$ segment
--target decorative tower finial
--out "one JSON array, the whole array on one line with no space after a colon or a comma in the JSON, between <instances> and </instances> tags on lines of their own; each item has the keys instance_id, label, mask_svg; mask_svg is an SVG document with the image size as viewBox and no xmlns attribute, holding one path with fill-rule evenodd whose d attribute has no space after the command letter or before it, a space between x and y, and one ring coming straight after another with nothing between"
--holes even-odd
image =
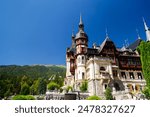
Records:
<instances>
[{"instance_id":1,"label":"decorative tower finial","mask_svg":"<svg viewBox=\"0 0 150 117\"><path fill-rule=\"evenodd\" d=\"M79 26L79 30L85 31L84 30L84 25L82 20L82 16L80 12L80 19Z\"/></svg>"},{"instance_id":2,"label":"decorative tower finial","mask_svg":"<svg viewBox=\"0 0 150 117\"><path fill-rule=\"evenodd\" d=\"M72 37L75 37L74 32L74 24L72 27Z\"/></svg>"},{"instance_id":3,"label":"decorative tower finial","mask_svg":"<svg viewBox=\"0 0 150 117\"><path fill-rule=\"evenodd\" d=\"M125 41L125 48L127 48L129 46L128 37Z\"/></svg>"},{"instance_id":4,"label":"decorative tower finial","mask_svg":"<svg viewBox=\"0 0 150 117\"><path fill-rule=\"evenodd\" d=\"M150 41L150 30L147 25L145 19L143 18L144 25L145 29L146 35L147 40L145 41Z\"/></svg>"},{"instance_id":5,"label":"decorative tower finial","mask_svg":"<svg viewBox=\"0 0 150 117\"><path fill-rule=\"evenodd\" d=\"M139 40L140 39L142 38L140 37L138 29L136 29L137 35Z\"/></svg>"},{"instance_id":6,"label":"decorative tower finial","mask_svg":"<svg viewBox=\"0 0 150 117\"><path fill-rule=\"evenodd\" d=\"M82 18L82 14L80 12L80 20L79 25L83 25Z\"/></svg>"},{"instance_id":7,"label":"decorative tower finial","mask_svg":"<svg viewBox=\"0 0 150 117\"><path fill-rule=\"evenodd\" d=\"M106 26L106 38L110 37L108 35L108 31Z\"/></svg>"}]
</instances>

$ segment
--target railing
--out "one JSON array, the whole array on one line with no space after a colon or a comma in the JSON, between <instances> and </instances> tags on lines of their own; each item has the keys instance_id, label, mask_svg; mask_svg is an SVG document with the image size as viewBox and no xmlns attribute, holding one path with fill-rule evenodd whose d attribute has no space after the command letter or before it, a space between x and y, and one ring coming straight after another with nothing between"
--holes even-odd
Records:
<instances>
[{"instance_id":1,"label":"railing","mask_svg":"<svg viewBox=\"0 0 150 117\"><path fill-rule=\"evenodd\" d=\"M65 94L64 93L52 92L48 92L48 95L47 93L45 99L48 100L64 100L65 98ZM76 100L85 100L88 96L89 98L89 93L82 93L78 92L80 93L74 92L73 93L77 94Z\"/></svg>"},{"instance_id":2,"label":"railing","mask_svg":"<svg viewBox=\"0 0 150 117\"><path fill-rule=\"evenodd\" d=\"M143 83L147 82L143 79L129 79L121 78L121 81L130 81L141 82L145 82Z\"/></svg>"}]
</instances>

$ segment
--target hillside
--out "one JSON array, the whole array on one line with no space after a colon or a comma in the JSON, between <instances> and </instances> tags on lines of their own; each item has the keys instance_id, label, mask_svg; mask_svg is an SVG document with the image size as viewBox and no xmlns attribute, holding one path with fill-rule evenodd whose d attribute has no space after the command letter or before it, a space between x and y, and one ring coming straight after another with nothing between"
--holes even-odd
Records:
<instances>
[{"instance_id":1,"label":"hillside","mask_svg":"<svg viewBox=\"0 0 150 117\"><path fill-rule=\"evenodd\" d=\"M41 77L41 78L45 78L47 79L51 77L51 76L55 74L60 74L58 75L64 78L65 76L65 69L66 71L65 67L58 66L54 65L48 66L41 65L27 66L29 65L21 66L13 65L9 65L7 66L0 66L0 79L20 77L26 76L33 79Z\"/></svg>"},{"instance_id":2,"label":"hillside","mask_svg":"<svg viewBox=\"0 0 150 117\"><path fill-rule=\"evenodd\" d=\"M0 98L3 98L4 96L5 95L10 94L8 95L19 94L21 93L21 89L24 84L27 84L31 90L33 87L36 93L34 94L38 94L38 90L37 92L39 86L36 85L39 85L41 82L46 85L44 86L45 88L47 84L52 81L57 83L60 87L63 86L63 83L65 76L66 69L65 66L58 65L60 66L54 65L33 65L31 66L27 65L23 66L13 65L4 65L0 66Z\"/></svg>"}]
</instances>

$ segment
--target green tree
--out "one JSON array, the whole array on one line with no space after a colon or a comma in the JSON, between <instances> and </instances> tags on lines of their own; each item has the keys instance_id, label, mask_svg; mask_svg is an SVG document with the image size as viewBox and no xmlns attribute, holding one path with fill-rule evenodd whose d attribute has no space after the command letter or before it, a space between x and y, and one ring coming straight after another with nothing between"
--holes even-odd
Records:
<instances>
[{"instance_id":1,"label":"green tree","mask_svg":"<svg viewBox=\"0 0 150 117\"><path fill-rule=\"evenodd\" d=\"M57 89L57 91L60 87L57 83L53 82L50 82L48 85L48 90L53 90Z\"/></svg>"},{"instance_id":2,"label":"green tree","mask_svg":"<svg viewBox=\"0 0 150 117\"><path fill-rule=\"evenodd\" d=\"M32 95L36 95L35 86L35 84L31 84L33 85L30 87L30 94Z\"/></svg>"},{"instance_id":3,"label":"green tree","mask_svg":"<svg viewBox=\"0 0 150 117\"><path fill-rule=\"evenodd\" d=\"M146 86L143 92L148 100L149 98L150 100L150 42L146 42L142 41L138 47L137 49L140 54L140 57L142 65L142 69L144 77L144 78L146 81Z\"/></svg>"},{"instance_id":4,"label":"green tree","mask_svg":"<svg viewBox=\"0 0 150 117\"><path fill-rule=\"evenodd\" d=\"M6 84L5 80L0 80L0 98L4 98L4 95L7 90L7 82Z\"/></svg>"},{"instance_id":5,"label":"green tree","mask_svg":"<svg viewBox=\"0 0 150 117\"><path fill-rule=\"evenodd\" d=\"M17 77L12 79L12 83L13 87L12 92L14 94L19 94L21 90L21 85L20 81L21 83L21 78L17 76Z\"/></svg>"},{"instance_id":6,"label":"green tree","mask_svg":"<svg viewBox=\"0 0 150 117\"><path fill-rule=\"evenodd\" d=\"M38 79L39 81L38 85L39 83L38 88L38 94L45 94L46 92L46 81L44 79L40 78Z\"/></svg>"},{"instance_id":7,"label":"green tree","mask_svg":"<svg viewBox=\"0 0 150 117\"><path fill-rule=\"evenodd\" d=\"M22 83L21 90L20 94L23 95L29 95L30 91L30 89L29 85L25 82L23 85Z\"/></svg>"},{"instance_id":8,"label":"green tree","mask_svg":"<svg viewBox=\"0 0 150 117\"><path fill-rule=\"evenodd\" d=\"M58 72L54 77L53 82L57 83L60 87L63 86L64 81L64 77L63 79L62 77Z\"/></svg>"},{"instance_id":9,"label":"green tree","mask_svg":"<svg viewBox=\"0 0 150 117\"><path fill-rule=\"evenodd\" d=\"M107 87L105 93L104 92L106 100L113 100L112 91L110 87Z\"/></svg>"},{"instance_id":10,"label":"green tree","mask_svg":"<svg viewBox=\"0 0 150 117\"><path fill-rule=\"evenodd\" d=\"M88 89L88 83L85 79L85 81L83 81L81 86L80 87L81 92L86 92Z\"/></svg>"},{"instance_id":11,"label":"green tree","mask_svg":"<svg viewBox=\"0 0 150 117\"><path fill-rule=\"evenodd\" d=\"M5 98L7 99L11 94L10 89L8 89L4 95Z\"/></svg>"},{"instance_id":12,"label":"green tree","mask_svg":"<svg viewBox=\"0 0 150 117\"><path fill-rule=\"evenodd\" d=\"M143 91L142 91L145 96L145 99L146 97L149 101L150 99L150 89L147 87L145 87Z\"/></svg>"}]
</instances>

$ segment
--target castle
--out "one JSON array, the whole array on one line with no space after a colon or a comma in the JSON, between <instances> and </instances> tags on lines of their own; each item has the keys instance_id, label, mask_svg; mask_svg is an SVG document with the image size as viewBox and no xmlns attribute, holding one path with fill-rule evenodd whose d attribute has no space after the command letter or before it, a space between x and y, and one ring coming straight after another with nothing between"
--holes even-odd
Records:
<instances>
[{"instance_id":1,"label":"castle","mask_svg":"<svg viewBox=\"0 0 150 117\"><path fill-rule=\"evenodd\" d=\"M121 48L117 48L114 43L109 37L107 34L106 37L100 46L93 44L93 47L91 48L88 47L88 42L89 40L87 35L84 30L84 26L81 15L80 20L78 28L78 31L76 35L72 34L72 43L71 47L67 48L66 55L66 74L65 85L68 86L72 86L76 91L80 91L80 87L82 83L85 79L88 83L88 91L89 95L94 95L103 96L105 91L108 86L114 91L115 91L117 95L117 92L123 92L127 91L136 93L140 93L140 92L144 87L146 83L143 77L140 56L137 50L136 49L142 40L139 35L135 42L128 46L129 47L124 46ZM146 33L147 41L150 41L150 30L147 26L145 20L144 23Z\"/></svg>"}]
</instances>

